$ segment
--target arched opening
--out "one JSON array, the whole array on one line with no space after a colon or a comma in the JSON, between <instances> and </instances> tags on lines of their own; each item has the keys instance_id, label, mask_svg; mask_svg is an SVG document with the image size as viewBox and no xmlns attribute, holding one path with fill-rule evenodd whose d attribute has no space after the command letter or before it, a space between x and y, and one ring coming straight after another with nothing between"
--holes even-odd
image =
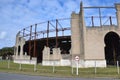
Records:
<instances>
[{"instance_id":1,"label":"arched opening","mask_svg":"<svg viewBox=\"0 0 120 80\"><path fill-rule=\"evenodd\" d=\"M27 43L26 42L23 46L23 55L29 55L28 52L29 49L27 48L29 48Z\"/></svg>"},{"instance_id":2,"label":"arched opening","mask_svg":"<svg viewBox=\"0 0 120 80\"><path fill-rule=\"evenodd\" d=\"M116 61L118 61L120 56L120 40L119 42L120 39L118 34L114 32L110 32L106 34L104 39L105 43L105 58L107 62L108 65L116 65Z\"/></svg>"},{"instance_id":3,"label":"arched opening","mask_svg":"<svg viewBox=\"0 0 120 80\"><path fill-rule=\"evenodd\" d=\"M20 55L21 48L19 44L18 49L18 55Z\"/></svg>"}]
</instances>

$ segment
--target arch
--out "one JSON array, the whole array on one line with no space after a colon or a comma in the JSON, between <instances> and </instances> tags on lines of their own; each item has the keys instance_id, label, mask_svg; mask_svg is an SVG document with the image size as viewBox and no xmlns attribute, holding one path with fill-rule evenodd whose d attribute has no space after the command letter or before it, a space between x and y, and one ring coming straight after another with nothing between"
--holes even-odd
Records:
<instances>
[{"instance_id":1,"label":"arch","mask_svg":"<svg viewBox=\"0 0 120 80\"><path fill-rule=\"evenodd\" d=\"M29 47L27 43L26 42L23 46L23 54L24 56L26 52L26 55L30 55L28 54L29 50Z\"/></svg>"},{"instance_id":2,"label":"arch","mask_svg":"<svg viewBox=\"0 0 120 80\"><path fill-rule=\"evenodd\" d=\"M20 55L21 48L19 44L18 49L18 55Z\"/></svg>"},{"instance_id":3,"label":"arch","mask_svg":"<svg viewBox=\"0 0 120 80\"><path fill-rule=\"evenodd\" d=\"M26 49L25 50L26 46L24 43L23 48L23 55L25 55Z\"/></svg>"},{"instance_id":4,"label":"arch","mask_svg":"<svg viewBox=\"0 0 120 80\"><path fill-rule=\"evenodd\" d=\"M120 39L119 35L115 32L111 31L112 32L108 32L105 36L104 38L105 46L105 58L107 62L108 65L116 65L116 61L119 60L120 54Z\"/></svg>"}]
</instances>

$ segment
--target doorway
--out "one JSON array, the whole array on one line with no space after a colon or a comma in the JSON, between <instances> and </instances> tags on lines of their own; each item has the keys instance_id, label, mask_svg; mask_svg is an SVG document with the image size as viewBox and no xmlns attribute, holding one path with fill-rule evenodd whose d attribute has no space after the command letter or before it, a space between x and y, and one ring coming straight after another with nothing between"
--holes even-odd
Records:
<instances>
[{"instance_id":1,"label":"doorway","mask_svg":"<svg viewBox=\"0 0 120 80\"><path fill-rule=\"evenodd\" d=\"M104 40L105 42L105 58L107 62L107 65L116 65L116 61L119 61L120 55L120 38L118 34L114 32L108 32L105 36Z\"/></svg>"}]
</instances>

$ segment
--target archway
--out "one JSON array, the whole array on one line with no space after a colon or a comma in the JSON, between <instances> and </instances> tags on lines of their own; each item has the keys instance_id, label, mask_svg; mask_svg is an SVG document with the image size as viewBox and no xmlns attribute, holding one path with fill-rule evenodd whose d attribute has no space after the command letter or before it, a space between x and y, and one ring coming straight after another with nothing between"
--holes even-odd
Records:
<instances>
[{"instance_id":1,"label":"archway","mask_svg":"<svg viewBox=\"0 0 120 80\"><path fill-rule=\"evenodd\" d=\"M119 60L120 54L120 40L119 42L120 39L118 34L114 32L110 32L106 34L104 39L105 43L105 58L107 62L108 65L116 65L116 61Z\"/></svg>"},{"instance_id":2,"label":"archway","mask_svg":"<svg viewBox=\"0 0 120 80\"><path fill-rule=\"evenodd\" d=\"M30 55L28 54L29 50L28 52L29 48L29 47L27 43L26 42L23 46L23 55Z\"/></svg>"},{"instance_id":3,"label":"archway","mask_svg":"<svg viewBox=\"0 0 120 80\"><path fill-rule=\"evenodd\" d=\"M18 49L18 55L20 55L21 48L19 44Z\"/></svg>"}]
</instances>

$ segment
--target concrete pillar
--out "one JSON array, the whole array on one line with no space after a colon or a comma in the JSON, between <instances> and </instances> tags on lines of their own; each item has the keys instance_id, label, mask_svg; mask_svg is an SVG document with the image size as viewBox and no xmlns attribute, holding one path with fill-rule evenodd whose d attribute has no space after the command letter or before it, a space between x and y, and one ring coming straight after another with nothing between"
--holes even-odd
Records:
<instances>
[{"instance_id":1,"label":"concrete pillar","mask_svg":"<svg viewBox=\"0 0 120 80\"><path fill-rule=\"evenodd\" d=\"M77 14L74 12L72 12L71 19L71 42L72 40L71 47L72 58L73 60L75 56L80 56L80 44L81 46L80 39L80 28L79 24L80 26L79 21L80 21L79 18L79 14Z\"/></svg>"},{"instance_id":2,"label":"concrete pillar","mask_svg":"<svg viewBox=\"0 0 120 80\"><path fill-rule=\"evenodd\" d=\"M53 48L53 56L54 60L60 60L61 58L61 53L60 48Z\"/></svg>"},{"instance_id":3,"label":"concrete pillar","mask_svg":"<svg viewBox=\"0 0 120 80\"><path fill-rule=\"evenodd\" d=\"M20 48L21 46L20 54L21 60L23 57L23 49L24 47L23 46L25 45L25 41L26 41L22 36L20 39Z\"/></svg>"},{"instance_id":4,"label":"concrete pillar","mask_svg":"<svg viewBox=\"0 0 120 80\"><path fill-rule=\"evenodd\" d=\"M45 46L43 52L43 60L49 60L50 58L50 48Z\"/></svg>"},{"instance_id":5,"label":"concrete pillar","mask_svg":"<svg viewBox=\"0 0 120 80\"><path fill-rule=\"evenodd\" d=\"M18 47L20 43L19 40L20 36L19 32L16 36L16 41L15 45L16 49L14 53L17 58L18 55Z\"/></svg>"},{"instance_id":6,"label":"concrete pillar","mask_svg":"<svg viewBox=\"0 0 120 80\"><path fill-rule=\"evenodd\" d=\"M80 6L80 10L79 15L80 23L79 22L80 29L80 35L81 33L80 38L80 44L81 42L80 49L81 53L80 54L80 59L84 59L85 52L86 42L86 27L84 19L84 14L83 5L81 1Z\"/></svg>"},{"instance_id":7,"label":"concrete pillar","mask_svg":"<svg viewBox=\"0 0 120 80\"><path fill-rule=\"evenodd\" d=\"M117 13L116 11L117 23L118 27L120 28L120 4L115 4L116 9Z\"/></svg>"},{"instance_id":8,"label":"concrete pillar","mask_svg":"<svg viewBox=\"0 0 120 80\"><path fill-rule=\"evenodd\" d=\"M84 59L84 55L85 51L84 53L85 49L85 39L86 41L85 37L86 33L86 29L84 21L84 15L82 3L80 5L80 10L79 14L77 14L74 12L72 13L71 18L72 18L71 21L71 37L72 45L71 49L72 55L72 59L76 58L75 57L75 56L79 56L81 58L79 59Z\"/></svg>"}]
</instances>

